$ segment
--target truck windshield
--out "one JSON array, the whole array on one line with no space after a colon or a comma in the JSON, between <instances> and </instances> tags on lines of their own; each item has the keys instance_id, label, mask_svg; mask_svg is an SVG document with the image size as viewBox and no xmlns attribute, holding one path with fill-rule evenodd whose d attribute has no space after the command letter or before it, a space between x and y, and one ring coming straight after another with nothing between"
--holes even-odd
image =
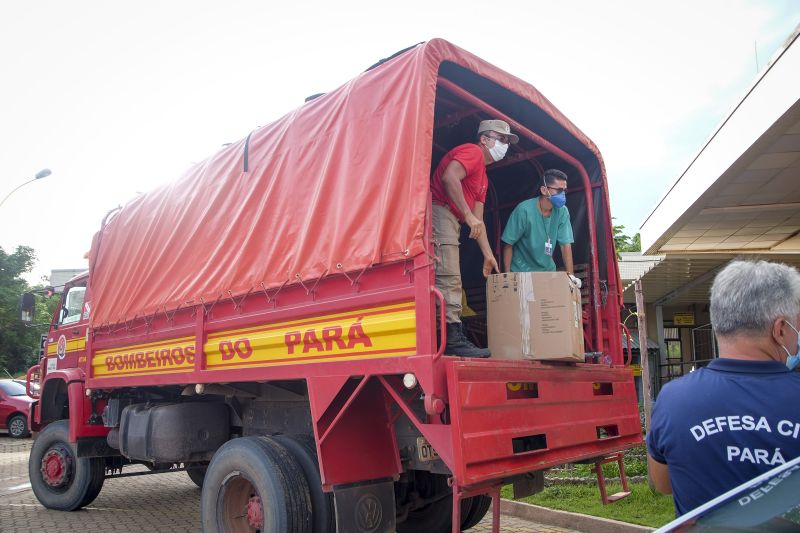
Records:
<instances>
[{"instance_id":1,"label":"truck windshield","mask_svg":"<svg viewBox=\"0 0 800 533\"><path fill-rule=\"evenodd\" d=\"M86 288L84 287L72 287L67 294L62 311L62 324L68 324L76 322L80 320Z\"/></svg>"}]
</instances>

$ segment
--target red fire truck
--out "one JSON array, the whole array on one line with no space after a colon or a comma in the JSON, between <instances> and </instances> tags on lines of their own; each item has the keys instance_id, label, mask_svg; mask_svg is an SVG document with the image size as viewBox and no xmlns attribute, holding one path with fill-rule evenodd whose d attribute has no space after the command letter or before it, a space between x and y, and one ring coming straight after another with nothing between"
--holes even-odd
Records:
<instances>
[{"instance_id":1,"label":"red fire truck","mask_svg":"<svg viewBox=\"0 0 800 533\"><path fill-rule=\"evenodd\" d=\"M544 470L558 464L599 461L642 442L634 382L621 348L619 276L615 258L605 170L597 147L533 87L446 41L430 40L389 57L332 92L316 97L279 120L259 128L195 166L177 181L141 196L107 216L92 242L88 272L69 281L47 337L46 354L28 373L29 394L35 397L31 427L38 432L28 466L34 494L46 508L71 511L91 503L108 477L126 475L130 464L156 473L184 469L200 487L203 531L321 532L460 531L476 525L494 501L494 532L499 528L499 486L513 483L519 495L541 488ZM490 186L486 204L486 227L499 256L499 235L513 207L536 192L543 168L560 168L570 175L568 201L575 235L574 260L583 279L582 312L586 359L574 364L443 356L444 338L437 339L440 293L434 288L435 252L431 229L430 172L449 148L474 140L479 120L504 119L521 138L505 159L488 167ZM473 341L486 347L486 298L480 251L470 239L462 239L462 275L470 315L464 322Z\"/></svg>"}]
</instances>

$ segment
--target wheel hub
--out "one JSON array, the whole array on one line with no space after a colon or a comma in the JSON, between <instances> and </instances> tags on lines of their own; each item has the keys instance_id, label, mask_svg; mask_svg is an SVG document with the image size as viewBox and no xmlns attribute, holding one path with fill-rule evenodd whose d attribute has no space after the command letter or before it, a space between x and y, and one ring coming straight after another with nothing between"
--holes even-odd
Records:
<instances>
[{"instance_id":1,"label":"wheel hub","mask_svg":"<svg viewBox=\"0 0 800 533\"><path fill-rule=\"evenodd\" d=\"M254 495L250 497L247 506L247 518L250 526L256 529L261 529L263 526L263 509L260 498Z\"/></svg>"},{"instance_id":2,"label":"wheel hub","mask_svg":"<svg viewBox=\"0 0 800 533\"><path fill-rule=\"evenodd\" d=\"M15 435L22 435L25 431L25 426L23 421L19 418L15 418L12 422L9 428L10 432Z\"/></svg>"},{"instance_id":3,"label":"wheel hub","mask_svg":"<svg viewBox=\"0 0 800 533\"><path fill-rule=\"evenodd\" d=\"M57 445L47 451L41 461L41 471L43 479L48 486L55 488L60 488L68 484L70 481L72 469L72 455L62 445Z\"/></svg>"}]
</instances>

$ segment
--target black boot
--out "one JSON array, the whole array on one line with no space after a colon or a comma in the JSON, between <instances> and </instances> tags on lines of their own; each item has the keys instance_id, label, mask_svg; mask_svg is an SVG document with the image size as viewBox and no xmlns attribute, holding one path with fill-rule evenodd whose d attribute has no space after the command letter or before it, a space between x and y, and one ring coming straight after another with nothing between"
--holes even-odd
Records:
<instances>
[{"instance_id":1,"label":"black boot","mask_svg":"<svg viewBox=\"0 0 800 533\"><path fill-rule=\"evenodd\" d=\"M463 331L463 324L459 322L454 323L447 323L447 328L446 332L447 336L444 354L449 355L463 357L488 358L490 354L489 350L475 346L465 335Z\"/></svg>"}]
</instances>

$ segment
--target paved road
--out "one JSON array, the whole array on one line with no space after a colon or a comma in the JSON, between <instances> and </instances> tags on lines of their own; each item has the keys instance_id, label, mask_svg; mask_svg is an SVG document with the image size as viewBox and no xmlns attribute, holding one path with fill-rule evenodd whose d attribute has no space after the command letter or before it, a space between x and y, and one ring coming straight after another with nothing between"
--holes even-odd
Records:
<instances>
[{"instance_id":1,"label":"paved road","mask_svg":"<svg viewBox=\"0 0 800 533\"><path fill-rule=\"evenodd\" d=\"M90 506L81 511L68 513L46 510L38 503L28 484L27 463L32 439L14 440L0 433L0 530L4 533L38 533L42 531L77 532L82 533L97 531L165 533L198 531L199 517L199 490L183 472L106 480L100 495ZM511 517L501 516L501 528L502 532L575 533L571 530L541 525ZM470 532L491 532L490 515L474 528Z\"/></svg>"}]
</instances>

